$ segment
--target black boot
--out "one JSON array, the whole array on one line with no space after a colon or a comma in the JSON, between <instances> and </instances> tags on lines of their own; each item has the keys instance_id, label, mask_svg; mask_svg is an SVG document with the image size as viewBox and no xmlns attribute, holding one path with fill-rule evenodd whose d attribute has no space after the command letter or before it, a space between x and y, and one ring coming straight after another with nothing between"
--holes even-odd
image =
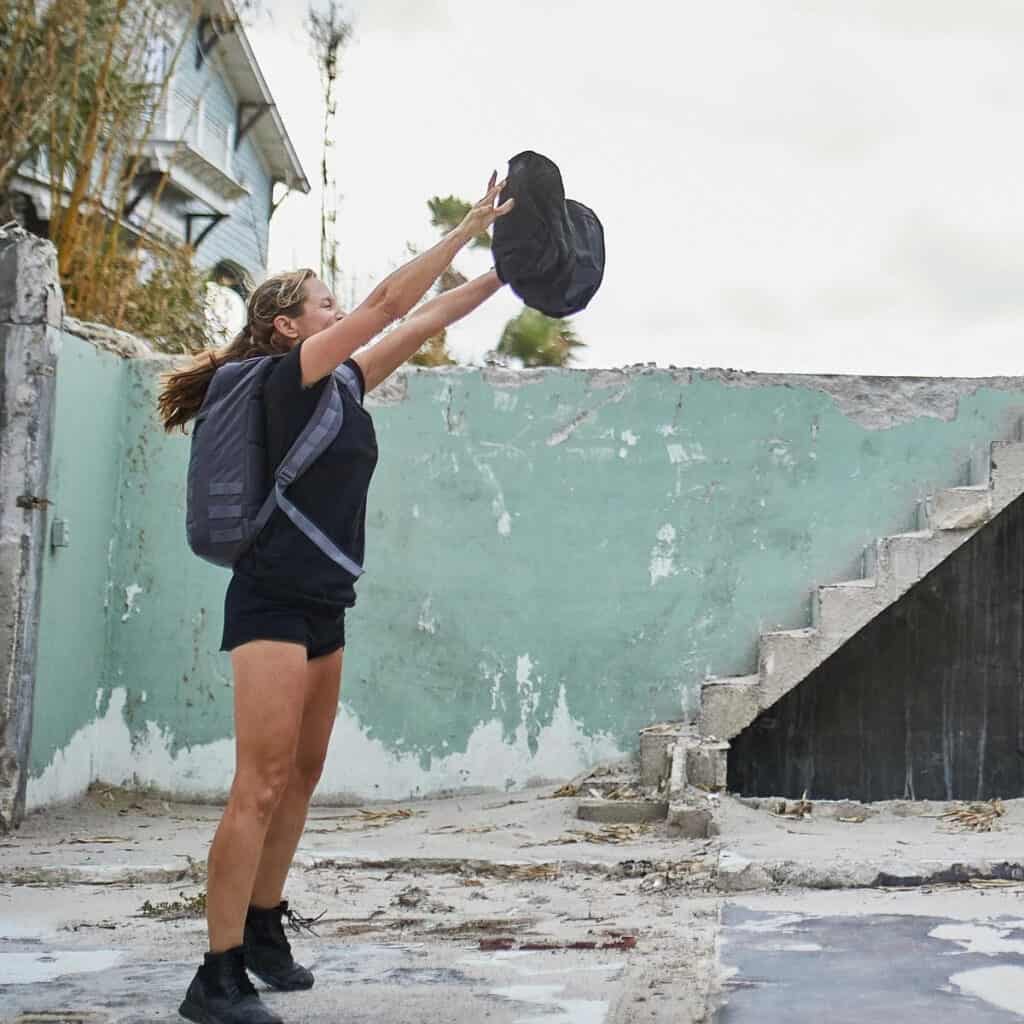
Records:
<instances>
[{"instance_id":1,"label":"black boot","mask_svg":"<svg viewBox=\"0 0 1024 1024\"><path fill-rule=\"evenodd\" d=\"M246 972L243 947L239 946L219 954L207 953L179 1009L181 1015L197 1024L283 1024L282 1019L267 1009L261 1001Z\"/></svg>"},{"instance_id":2,"label":"black boot","mask_svg":"<svg viewBox=\"0 0 1024 1024\"><path fill-rule=\"evenodd\" d=\"M294 961L283 924L285 915L297 930L304 927L311 932L311 922L289 910L287 901L282 901L277 907L265 909L249 906L244 930L245 958L248 969L268 985L279 990L297 990L312 988L315 976L306 968Z\"/></svg>"}]
</instances>

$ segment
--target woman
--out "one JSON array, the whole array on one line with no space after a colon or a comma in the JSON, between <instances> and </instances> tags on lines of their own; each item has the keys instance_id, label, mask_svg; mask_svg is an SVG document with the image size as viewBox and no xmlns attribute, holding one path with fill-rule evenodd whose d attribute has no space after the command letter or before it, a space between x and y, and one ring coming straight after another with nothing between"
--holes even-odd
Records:
<instances>
[{"instance_id":1,"label":"woman","mask_svg":"<svg viewBox=\"0 0 1024 1024\"><path fill-rule=\"evenodd\" d=\"M344 645L344 614L355 603L354 578L334 563L278 510L235 568L226 594L222 651L230 651L234 678L236 769L229 797L209 853L207 888L208 951L179 1010L184 1017L205 1024L280 1024L280 1018L265 1009L246 973L246 968L280 991L310 988L313 974L293 960L281 919L293 916L281 895L323 765L338 704ZM356 562L362 562L366 495L378 454L370 415L332 372L344 362L356 373L365 395L410 358L425 341L475 309L503 286L493 270L424 304L371 348L362 347L392 323L409 313L462 248L512 208L512 201L497 205L502 186L494 174L487 191L455 231L388 277L352 313L341 312L327 287L308 270L279 275L264 282L250 297L246 327L224 350L198 356L188 368L166 376L158 404L165 430L182 427L196 415L218 365L263 354L282 356L267 378L263 397L269 462L277 466L310 418L324 387L339 387L344 409L343 428L335 441L290 489L292 500Z\"/></svg>"}]
</instances>

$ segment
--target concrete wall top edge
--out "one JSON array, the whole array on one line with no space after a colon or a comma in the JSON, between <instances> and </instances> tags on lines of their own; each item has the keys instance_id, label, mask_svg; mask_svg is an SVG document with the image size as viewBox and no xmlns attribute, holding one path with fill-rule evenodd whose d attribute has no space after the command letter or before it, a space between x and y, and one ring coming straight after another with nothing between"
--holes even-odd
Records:
<instances>
[{"instance_id":1,"label":"concrete wall top edge","mask_svg":"<svg viewBox=\"0 0 1024 1024\"><path fill-rule=\"evenodd\" d=\"M887 376L831 374L775 373L724 368L663 367L640 363L621 367L605 368L515 368L499 366L405 367L374 391L368 402L373 408L401 403L407 399L411 379L479 379L497 389L516 389L554 378L583 380L590 391L625 386L643 378L689 386L700 382L742 388L793 388L823 392L831 397L840 411L864 427L877 431L924 416L949 421L957 415L960 400L983 389L1018 392L1024 390L1024 377L965 377ZM187 357L154 352L144 340L101 324L84 323L65 316L64 331L125 358L151 363L158 372L187 362Z\"/></svg>"}]
</instances>

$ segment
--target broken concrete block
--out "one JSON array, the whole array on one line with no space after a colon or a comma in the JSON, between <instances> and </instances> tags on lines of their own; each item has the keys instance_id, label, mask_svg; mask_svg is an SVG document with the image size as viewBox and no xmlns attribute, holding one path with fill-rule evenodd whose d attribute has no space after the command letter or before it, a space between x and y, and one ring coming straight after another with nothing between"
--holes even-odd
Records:
<instances>
[{"instance_id":1,"label":"broken concrete block","mask_svg":"<svg viewBox=\"0 0 1024 1024\"><path fill-rule=\"evenodd\" d=\"M994 512L1000 511L1011 501L1019 496L1024 485L1024 443L1017 441L1000 441L992 444L990 451L992 495L992 503Z\"/></svg>"},{"instance_id":2,"label":"broken concrete block","mask_svg":"<svg viewBox=\"0 0 1024 1024\"><path fill-rule=\"evenodd\" d=\"M700 731L702 736L719 740L729 740L736 736L756 718L759 711L759 680L756 675L748 676L705 680L701 688Z\"/></svg>"},{"instance_id":3,"label":"broken concrete block","mask_svg":"<svg viewBox=\"0 0 1024 1024\"><path fill-rule=\"evenodd\" d=\"M719 833L710 808L695 806L688 804L676 803L669 805L666 820L668 827L669 834L681 838L695 839L706 838Z\"/></svg>"},{"instance_id":4,"label":"broken concrete block","mask_svg":"<svg viewBox=\"0 0 1024 1024\"><path fill-rule=\"evenodd\" d=\"M661 788L668 778L671 768L671 752L680 735L688 731L689 727L685 723L677 722L655 724L640 731L641 784L646 787Z\"/></svg>"},{"instance_id":5,"label":"broken concrete block","mask_svg":"<svg viewBox=\"0 0 1024 1024\"><path fill-rule=\"evenodd\" d=\"M744 892L771 888L773 884L771 877L764 868L747 858L733 851L722 850L719 855L717 886L721 892Z\"/></svg>"},{"instance_id":6,"label":"broken concrete block","mask_svg":"<svg viewBox=\"0 0 1024 1024\"><path fill-rule=\"evenodd\" d=\"M722 791L726 789L727 780L728 751L731 745L727 742L708 742L686 747L686 779L688 784L711 791Z\"/></svg>"},{"instance_id":7,"label":"broken concrete block","mask_svg":"<svg viewBox=\"0 0 1024 1024\"><path fill-rule=\"evenodd\" d=\"M585 799L580 801L577 810L577 815L579 819L608 824L634 824L664 820L668 810L668 803L660 801L640 799L624 800Z\"/></svg>"},{"instance_id":8,"label":"broken concrete block","mask_svg":"<svg viewBox=\"0 0 1024 1024\"><path fill-rule=\"evenodd\" d=\"M689 749L698 745L698 741L689 735L679 738L671 749L670 754L671 762L667 790L668 803L684 803L687 786L687 757Z\"/></svg>"},{"instance_id":9,"label":"broken concrete block","mask_svg":"<svg viewBox=\"0 0 1024 1024\"><path fill-rule=\"evenodd\" d=\"M0 292L0 323L27 325L47 324L59 329L64 311L64 306L57 268L57 253L52 243L27 233L20 228L0 229L0 279L5 283Z\"/></svg>"},{"instance_id":10,"label":"broken concrete block","mask_svg":"<svg viewBox=\"0 0 1024 1024\"><path fill-rule=\"evenodd\" d=\"M974 529L979 527L990 520L993 514L991 489L987 484L980 487L975 486L950 488L937 492L926 500L927 521L931 530L953 530Z\"/></svg>"}]
</instances>

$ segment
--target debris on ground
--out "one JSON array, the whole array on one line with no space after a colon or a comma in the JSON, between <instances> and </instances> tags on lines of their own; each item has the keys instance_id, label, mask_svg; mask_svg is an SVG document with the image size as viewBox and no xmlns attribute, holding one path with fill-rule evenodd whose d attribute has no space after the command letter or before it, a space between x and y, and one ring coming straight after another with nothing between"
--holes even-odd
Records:
<instances>
[{"instance_id":1,"label":"debris on ground","mask_svg":"<svg viewBox=\"0 0 1024 1024\"><path fill-rule=\"evenodd\" d=\"M502 865L500 871L494 871L492 876L510 881L544 881L557 879L561 873L560 865L553 863L540 863L538 864L526 864Z\"/></svg>"},{"instance_id":2,"label":"debris on ground","mask_svg":"<svg viewBox=\"0 0 1024 1024\"><path fill-rule=\"evenodd\" d=\"M807 792L805 791L802 797L799 801L792 801L780 800L775 808L772 812L773 816L800 819L811 816L813 811L813 803L807 799Z\"/></svg>"},{"instance_id":3,"label":"debris on ground","mask_svg":"<svg viewBox=\"0 0 1024 1024\"><path fill-rule=\"evenodd\" d=\"M697 858L656 864L652 872L645 874L640 884L640 891L646 893L657 892L668 888L693 887L696 883L710 881L711 871L707 862L702 858Z\"/></svg>"},{"instance_id":4,"label":"debris on ground","mask_svg":"<svg viewBox=\"0 0 1024 1024\"><path fill-rule=\"evenodd\" d=\"M579 786L571 782L563 785L553 793L541 798L546 799L567 798L576 797L579 793Z\"/></svg>"},{"instance_id":5,"label":"debris on ground","mask_svg":"<svg viewBox=\"0 0 1024 1024\"><path fill-rule=\"evenodd\" d=\"M305 833L324 834L339 831L378 829L406 820L425 812L402 808L377 810L359 809L354 815L341 816L333 828L307 828Z\"/></svg>"},{"instance_id":6,"label":"debris on ground","mask_svg":"<svg viewBox=\"0 0 1024 1024\"><path fill-rule=\"evenodd\" d=\"M510 937L499 937L480 939L480 951L521 951L526 952L576 950L617 950L626 951L634 949L637 943L636 936L621 934L604 941L592 940L583 940L555 942L549 941L519 941Z\"/></svg>"},{"instance_id":7,"label":"debris on ground","mask_svg":"<svg viewBox=\"0 0 1024 1024\"><path fill-rule=\"evenodd\" d=\"M956 831L988 832L998 827L995 820L1005 815L1006 811L1005 807L999 799L994 799L986 803L975 803L957 807L939 816L946 824L945 829Z\"/></svg>"},{"instance_id":8,"label":"debris on ground","mask_svg":"<svg viewBox=\"0 0 1024 1024\"><path fill-rule=\"evenodd\" d=\"M651 825L647 823L636 824L611 824L603 826L599 831L585 830L571 830L554 839L523 845L529 847L553 845L567 845L581 843L595 843L604 844L629 842L645 834L650 831Z\"/></svg>"},{"instance_id":9,"label":"debris on ground","mask_svg":"<svg viewBox=\"0 0 1024 1024\"><path fill-rule=\"evenodd\" d=\"M617 867L614 874L622 877L643 877L655 871L656 867L655 863L650 860L642 860L628 859L621 862Z\"/></svg>"},{"instance_id":10,"label":"debris on ground","mask_svg":"<svg viewBox=\"0 0 1024 1024\"><path fill-rule=\"evenodd\" d=\"M428 892L420 887L410 886L397 894L393 901L395 905L408 909L417 909L433 913L445 913L453 911L453 906L437 901L432 901Z\"/></svg>"},{"instance_id":11,"label":"debris on ground","mask_svg":"<svg viewBox=\"0 0 1024 1024\"><path fill-rule=\"evenodd\" d=\"M397 905L410 908L416 908L430 896L426 890L413 886L398 893L394 901Z\"/></svg>"},{"instance_id":12,"label":"debris on ground","mask_svg":"<svg viewBox=\"0 0 1024 1024\"><path fill-rule=\"evenodd\" d=\"M127 837L113 836L96 836L92 837L76 837L68 839L62 839L58 841L58 845L64 844L83 845L129 843L138 841Z\"/></svg>"},{"instance_id":13,"label":"debris on ground","mask_svg":"<svg viewBox=\"0 0 1024 1024\"><path fill-rule=\"evenodd\" d=\"M614 788L603 795L604 799L611 800L630 800L640 798L642 794L637 786L629 784L625 784Z\"/></svg>"},{"instance_id":14,"label":"debris on ground","mask_svg":"<svg viewBox=\"0 0 1024 1024\"><path fill-rule=\"evenodd\" d=\"M183 892L179 892L180 900L154 903L148 900L143 903L139 912L140 916L166 921L194 918L201 918L205 916L207 905L207 897L206 892L202 891L193 896L186 896Z\"/></svg>"},{"instance_id":15,"label":"debris on ground","mask_svg":"<svg viewBox=\"0 0 1024 1024\"><path fill-rule=\"evenodd\" d=\"M432 830L428 830L425 834L432 835L477 834L484 834L498 830L499 826L492 825L460 826L449 824Z\"/></svg>"}]
</instances>

